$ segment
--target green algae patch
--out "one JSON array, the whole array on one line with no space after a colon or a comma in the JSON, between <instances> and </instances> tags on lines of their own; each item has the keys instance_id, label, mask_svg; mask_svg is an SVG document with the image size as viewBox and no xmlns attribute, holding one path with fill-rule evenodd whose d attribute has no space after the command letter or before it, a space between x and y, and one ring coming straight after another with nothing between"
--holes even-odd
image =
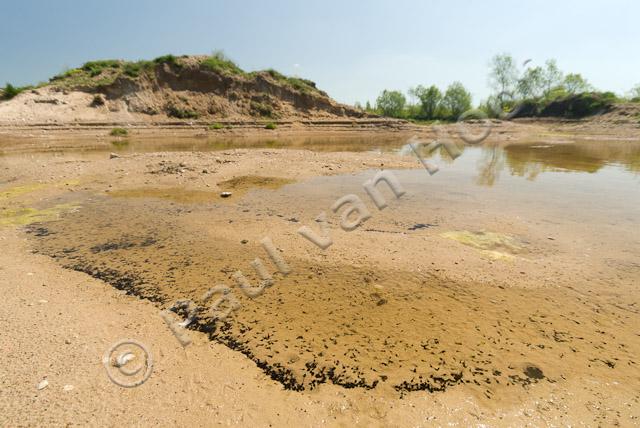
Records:
<instances>
[{"instance_id":1,"label":"green algae patch","mask_svg":"<svg viewBox=\"0 0 640 428\"><path fill-rule=\"evenodd\" d=\"M42 189L47 186L44 184L36 183L34 184L30 184L21 186L17 186L1 191L0 192L0 201L8 200L19 196L37 191Z\"/></svg>"},{"instance_id":2,"label":"green algae patch","mask_svg":"<svg viewBox=\"0 0 640 428\"><path fill-rule=\"evenodd\" d=\"M462 244L476 249L493 259L502 260L513 260L516 254L521 253L524 249L524 243L520 240L514 237L507 235L498 233L482 231L449 231L441 234L441 236L458 242Z\"/></svg>"},{"instance_id":3,"label":"green algae patch","mask_svg":"<svg viewBox=\"0 0 640 428\"><path fill-rule=\"evenodd\" d=\"M0 211L0 226L22 226L40 222L53 221L59 219L61 214L72 211L78 208L78 205L74 204L60 204L45 209L27 208L7 209Z\"/></svg>"},{"instance_id":4,"label":"green algae patch","mask_svg":"<svg viewBox=\"0 0 640 428\"><path fill-rule=\"evenodd\" d=\"M34 183L11 187L0 191L0 202L7 201L41 190L48 188L55 187L57 188L69 186L77 186L81 181L74 179L64 181L45 184L46 183Z\"/></svg>"}]
</instances>

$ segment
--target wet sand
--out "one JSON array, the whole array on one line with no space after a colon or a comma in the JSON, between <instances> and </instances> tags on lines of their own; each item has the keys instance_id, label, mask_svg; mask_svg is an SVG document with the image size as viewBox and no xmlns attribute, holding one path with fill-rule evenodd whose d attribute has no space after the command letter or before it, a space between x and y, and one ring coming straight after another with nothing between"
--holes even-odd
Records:
<instances>
[{"instance_id":1,"label":"wet sand","mask_svg":"<svg viewBox=\"0 0 640 428\"><path fill-rule=\"evenodd\" d=\"M640 375L637 362L640 313L637 290L640 244L638 229L638 146L628 142L529 143L466 149L456 161L437 154L441 172L430 177L414 157L394 153L404 142L400 138L381 151L340 152L261 148L192 153L123 154L119 157L66 153L59 157L4 156L2 199L5 235L19 226L27 248L54 260L60 272L79 271L150 302L158 311L183 298L201 302L203 294L215 284L235 285L234 273L239 269L253 285L260 280L249 264L256 257L262 257L274 280L258 297L250 298L237 287L233 289L241 307L223 320L214 320L202 310L189 333L226 346L237 359L250 361L270 379L260 383L281 387L300 397L324 397L336 390L353 402L366 397L355 409L341 411L339 421L388 424L427 424L425 400L434 399L444 407L431 416L440 422L501 424L638 423ZM381 168L392 170L408 192L398 199L383 190L390 206L378 211L361 186ZM343 232L330 204L345 194L357 194L371 211L371 218L353 232ZM296 233L302 224L317 229L314 218L325 210L334 244L324 252ZM292 271L287 276L277 272L259 243L269 235ZM224 189L233 192L228 199L217 196ZM529 402L543 403L529 414ZM606 384L613 395L602 396Z\"/></svg>"}]
</instances>

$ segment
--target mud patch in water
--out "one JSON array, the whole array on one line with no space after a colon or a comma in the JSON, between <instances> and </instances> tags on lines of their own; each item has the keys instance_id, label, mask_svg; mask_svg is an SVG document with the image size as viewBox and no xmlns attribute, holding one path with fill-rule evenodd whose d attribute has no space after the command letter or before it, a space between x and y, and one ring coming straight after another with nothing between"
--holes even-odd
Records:
<instances>
[{"instance_id":1,"label":"mud patch in water","mask_svg":"<svg viewBox=\"0 0 640 428\"><path fill-rule=\"evenodd\" d=\"M189 190L182 188L136 188L132 189L125 189L112 191L108 193L111 197L118 198L154 198L163 199L183 204L195 204L217 202L221 199L218 192L198 190Z\"/></svg>"},{"instance_id":2,"label":"mud patch in water","mask_svg":"<svg viewBox=\"0 0 640 428\"><path fill-rule=\"evenodd\" d=\"M243 191L254 188L271 189L276 189L288 184L292 184L294 180L276 177L267 177L250 175L248 176L240 176L217 183L219 187L224 190Z\"/></svg>"}]
</instances>

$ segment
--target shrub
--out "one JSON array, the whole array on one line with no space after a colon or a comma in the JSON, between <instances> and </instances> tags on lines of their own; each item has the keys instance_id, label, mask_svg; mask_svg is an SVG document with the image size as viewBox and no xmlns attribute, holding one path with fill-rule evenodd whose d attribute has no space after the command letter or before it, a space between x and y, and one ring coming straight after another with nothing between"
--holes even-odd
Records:
<instances>
[{"instance_id":1,"label":"shrub","mask_svg":"<svg viewBox=\"0 0 640 428\"><path fill-rule=\"evenodd\" d=\"M12 85L9 83L7 83L2 94L2 98L8 100L13 98L25 90L29 88L28 86L22 87L16 87Z\"/></svg>"},{"instance_id":2,"label":"shrub","mask_svg":"<svg viewBox=\"0 0 640 428\"><path fill-rule=\"evenodd\" d=\"M276 80L281 81L283 81L287 79L287 77L281 73L273 69L267 69L266 72L268 74L273 78Z\"/></svg>"},{"instance_id":3,"label":"shrub","mask_svg":"<svg viewBox=\"0 0 640 428\"><path fill-rule=\"evenodd\" d=\"M509 111L510 117L534 117L539 115L544 105L541 101L530 99L526 99L514 107L513 109Z\"/></svg>"},{"instance_id":4,"label":"shrub","mask_svg":"<svg viewBox=\"0 0 640 428\"><path fill-rule=\"evenodd\" d=\"M50 79L51 82L59 80L61 80L84 74L83 70L81 69L76 68L76 69L67 70L51 78Z\"/></svg>"},{"instance_id":5,"label":"shrub","mask_svg":"<svg viewBox=\"0 0 640 428\"><path fill-rule=\"evenodd\" d=\"M179 68L183 65L178 62L178 58L173 55L169 54L170 55L166 55L158 57L153 60L153 63L158 64L169 64Z\"/></svg>"},{"instance_id":6,"label":"shrub","mask_svg":"<svg viewBox=\"0 0 640 428\"><path fill-rule=\"evenodd\" d=\"M556 113L571 118L580 118L601 113L607 111L617 99L616 95L610 92L605 92L601 93L595 92L589 92L562 99L549 103L541 113L542 115ZM562 113L558 108L565 110Z\"/></svg>"},{"instance_id":7,"label":"shrub","mask_svg":"<svg viewBox=\"0 0 640 428\"><path fill-rule=\"evenodd\" d=\"M101 60L97 61L91 61L86 63L82 66L82 70L87 71L92 78L100 74L106 69L118 69L122 66L122 62L118 60Z\"/></svg>"},{"instance_id":8,"label":"shrub","mask_svg":"<svg viewBox=\"0 0 640 428\"><path fill-rule=\"evenodd\" d=\"M105 100L103 96L101 94L97 94L95 95L94 96L91 105L95 107L104 105L105 104Z\"/></svg>"},{"instance_id":9,"label":"shrub","mask_svg":"<svg viewBox=\"0 0 640 428\"><path fill-rule=\"evenodd\" d=\"M113 128L110 133L110 135L116 137L121 137L129 135L127 129L123 128Z\"/></svg>"},{"instance_id":10,"label":"shrub","mask_svg":"<svg viewBox=\"0 0 640 428\"><path fill-rule=\"evenodd\" d=\"M134 78L138 77L142 72L149 70L154 66L154 62L141 60L141 61L132 62L128 62L124 64L123 69L123 73L128 76Z\"/></svg>"},{"instance_id":11,"label":"shrub","mask_svg":"<svg viewBox=\"0 0 640 428\"><path fill-rule=\"evenodd\" d=\"M177 118L182 119L196 119L200 116L196 111L181 108L174 105L170 105L167 110L168 116Z\"/></svg>"},{"instance_id":12,"label":"shrub","mask_svg":"<svg viewBox=\"0 0 640 428\"><path fill-rule=\"evenodd\" d=\"M229 59L221 52L214 52L214 54L210 56L201 62L201 66L205 68L219 73L230 74L244 74L244 72L239 66Z\"/></svg>"},{"instance_id":13,"label":"shrub","mask_svg":"<svg viewBox=\"0 0 640 428\"><path fill-rule=\"evenodd\" d=\"M296 90L303 93L308 93L313 91L317 89L315 82L305 79L294 77L287 78L287 83Z\"/></svg>"},{"instance_id":14,"label":"shrub","mask_svg":"<svg viewBox=\"0 0 640 428\"><path fill-rule=\"evenodd\" d=\"M209 127L210 130L217 130L222 129L225 127L220 123L213 123L215 124L211 124Z\"/></svg>"},{"instance_id":15,"label":"shrub","mask_svg":"<svg viewBox=\"0 0 640 428\"><path fill-rule=\"evenodd\" d=\"M560 96L553 98L529 100L525 100L518 105L512 112L512 117L563 117L576 119L606 112L617 99L616 95L611 92L587 92L579 94L564 96Z\"/></svg>"},{"instance_id":16,"label":"shrub","mask_svg":"<svg viewBox=\"0 0 640 428\"><path fill-rule=\"evenodd\" d=\"M275 130L277 127L276 123L270 122L265 125L265 129L271 130Z\"/></svg>"},{"instance_id":17,"label":"shrub","mask_svg":"<svg viewBox=\"0 0 640 428\"><path fill-rule=\"evenodd\" d=\"M268 69L264 71L271 76L275 80L279 82L289 86L294 89L302 93L309 93L317 90L316 83L310 80L296 77L288 77L277 71L273 69Z\"/></svg>"},{"instance_id":18,"label":"shrub","mask_svg":"<svg viewBox=\"0 0 640 428\"><path fill-rule=\"evenodd\" d=\"M269 105L259 102L255 101L251 101L250 106L252 111L264 117L272 117L273 115L273 108Z\"/></svg>"},{"instance_id":19,"label":"shrub","mask_svg":"<svg viewBox=\"0 0 640 428\"><path fill-rule=\"evenodd\" d=\"M129 140L123 139L125 140L117 140L111 141L111 143L115 148L120 149L127 147L130 144Z\"/></svg>"}]
</instances>

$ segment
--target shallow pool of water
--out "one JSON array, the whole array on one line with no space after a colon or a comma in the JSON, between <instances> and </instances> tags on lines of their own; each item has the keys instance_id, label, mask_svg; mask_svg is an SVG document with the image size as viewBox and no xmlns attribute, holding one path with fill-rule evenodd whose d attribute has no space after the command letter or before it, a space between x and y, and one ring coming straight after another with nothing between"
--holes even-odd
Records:
<instances>
[{"instance_id":1,"label":"shallow pool of water","mask_svg":"<svg viewBox=\"0 0 640 428\"><path fill-rule=\"evenodd\" d=\"M83 206L52 220L30 225L30 240L35 250L55 258L62 266L92 275L128 292L157 302L163 309L184 298L206 308L203 295L215 285L231 286L240 306L225 320L201 311L193 326L216 340L247 355L275 379L291 389L308 389L328 381L347 387L371 388L384 384L403 392L417 390L440 391L460 383L475 385L489 398L502 387L527 385L545 378L554 383L576 372L607 374L612 366L632 372L639 352L636 329L640 319L637 284L640 279L640 146L636 143L597 142L551 145L535 142L527 145L467 147L454 160L443 150L424 154L441 169L432 176L416 161L416 169L392 171L406 192L399 198L380 185L389 207L379 211L362 186L378 172L373 170L262 186L248 179L238 197L223 202L210 192L190 193L178 187L169 189L134 189L127 193L73 195ZM340 215L331 211L332 203L348 193L360 199L371 216L351 232L340 228ZM297 233L303 224L319 232L317 217L324 211L332 244L323 251ZM260 256L274 280L253 298L241 289L238 271L254 286L262 279L250 264ZM259 242L267 236L291 270L286 276L277 270ZM394 140L383 147L362 145L358 149L406 153L405 140ZM348 150L347 143L323 146L328 151Z\"/></svg>"}]
</instances>

